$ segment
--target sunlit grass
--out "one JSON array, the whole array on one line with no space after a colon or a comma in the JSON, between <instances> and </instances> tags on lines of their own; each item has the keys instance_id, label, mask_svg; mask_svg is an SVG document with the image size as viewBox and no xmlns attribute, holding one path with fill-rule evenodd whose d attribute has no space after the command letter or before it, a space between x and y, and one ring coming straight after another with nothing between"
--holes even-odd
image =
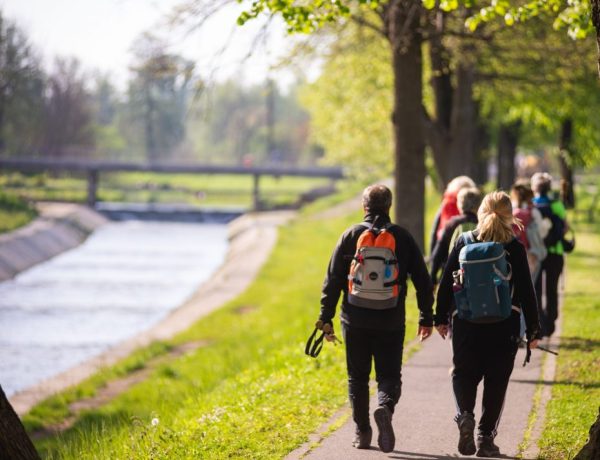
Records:
<instances>
[{"instance_id":1,"label":"sunlit grass","mask_svg":"<svg viewBox=\"0 0 600 460\"><path fill-rule=\"evenodd\" d=\"M577 232L577 249L567 257L566 286L563 309L560 313L563 319L562 334L555 380L552 387L552 396L547 406L544 431L539 444L541 449L541 458L552 460L570 459L580 450L587 440L589 428L596 419L600 402L600 302L597 278L600 271L600 233L598 227L582 226Z\"/></svg>"},{"instance_id":2,"label":"sunlit grass","mask_svg":"<svg viewBox=\"0 0 600 460\"><path fill-rule=\"evenodd\" d=\"M23 226L30 222L37 214L34 208L25 201L13 195L0 190L0 233L7 232Z\"/></svg>"}]
</instances>

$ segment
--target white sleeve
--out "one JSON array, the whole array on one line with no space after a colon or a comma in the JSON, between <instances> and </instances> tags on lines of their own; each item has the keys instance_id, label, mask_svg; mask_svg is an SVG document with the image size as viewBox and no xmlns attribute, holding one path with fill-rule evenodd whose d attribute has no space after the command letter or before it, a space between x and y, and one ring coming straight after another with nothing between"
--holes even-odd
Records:
<instances>
[{"instance_id":1,"label":"white sleeve","mask_svg":"<svg viewBox=\"0 0 600 460\"><path fill-rule=\"evenodd\" d=\"M552 225L551 220L543 218L541 212L537 208L533 207L531 210L531 215L536 224L541 238L544 239L548 234Z\"/></svg>"}]
</instances>

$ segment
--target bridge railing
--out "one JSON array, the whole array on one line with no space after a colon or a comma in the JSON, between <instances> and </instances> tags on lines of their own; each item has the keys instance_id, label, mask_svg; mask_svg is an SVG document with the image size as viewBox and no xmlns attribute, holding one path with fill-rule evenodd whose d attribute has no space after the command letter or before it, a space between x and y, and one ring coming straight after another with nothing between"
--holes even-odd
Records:
<instances>
[{"instance_id":1,"label":"bridge railing","mask_svg":"<svg viewBox=\"0 0 600 460\"><path fill-rule=\"evenodd\" d=\"M97 203L97 194L100 178L100 173L111 172L145 172L179 174L240 175L249 175L253 177L253 206L255 210L260 209L260 176L289 176L319 178L342 179L344 175L342 168L332 167L294 167L281 165L265 166L241 166L211 165L157 162L149 163L121 162L94 160L23 158L0 158L0 170L7 170L23 172L72 172L85 173L87 177L87 204L92 207Z\"/></svg>"}]
</instances>

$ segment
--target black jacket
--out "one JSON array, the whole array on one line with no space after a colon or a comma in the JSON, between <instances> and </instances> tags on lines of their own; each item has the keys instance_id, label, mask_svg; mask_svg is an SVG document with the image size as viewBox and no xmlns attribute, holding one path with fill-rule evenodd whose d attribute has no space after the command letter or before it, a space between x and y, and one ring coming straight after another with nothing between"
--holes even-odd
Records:
<instances>
[{"instance_id":1,"label":"black jacket","mask_svg":"<svg viewBox=\"0 0 600 460\"><path fill-rule=\"evenodd\" d=\"M527 260L526 251L523 245L516 238L504 245L507 252L507 262L511 265L512 275L510 283L513 292L512 301L513 305L521 308L524 314L528 338L539 338L540 330L537 302ZM448 324L450 316L456 309L452 287L453 281L452 272L459 269L459 252L465 245L464 237L459 237L448 258L437 294L435 321L435 325Z\"/></svg>"},{"instance_id":2,"label":"black jacket","mask_svg":"<svg viewBox=\"0 0 600 460\"><path fill-rule=\"evenodd\" d=\"M452 217L447 223L440 238L436 243L430 257L431 263L431 277L434 284L437 284L438 280L438 272L443 269L445 263L446 263L450 249L450 245L456 228L464 223L469 223L478 224L477 216L473 213L467 212L467 213Z\"/></svg>"},{"instance_id":3,"label":"black jacket","mask_svg":"<svg viewBox=\"0 0 600 460\"><path fill-rule=\"evenodd\" d=\"M320 319L324 322L332 322L340 295L343 294L341 310L341 320L350 326L364 328L388 330L396 330L404 328L405 322L405 300L407 289L406 283L409 275L416 289L417 300L420 313L419 324L423 326L432 326L433 287L422 254L415 241L408 231L398 225L392 225L388 230L395 236L396 246L396 255L399 265L400 293L397 307L385 310L373 310L352 305L348 301L348 276L352 259L356 251L356 244L360 236L365 229L363 225L357 224L347 229L341 236L332 254L322 289ZM385 215L378 218L377 225L381 226L390 222L390 217ZM373 223L375 217L367 213L363 221Z\"/></svg>"}]
</instances>

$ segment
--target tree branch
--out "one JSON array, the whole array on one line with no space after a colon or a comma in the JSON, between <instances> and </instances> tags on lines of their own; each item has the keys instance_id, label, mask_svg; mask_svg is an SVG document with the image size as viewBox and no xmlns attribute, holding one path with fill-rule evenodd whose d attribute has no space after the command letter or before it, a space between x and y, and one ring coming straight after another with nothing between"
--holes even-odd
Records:
<instances>
[{"instance_id":1,"label":"tree branch","mask_svg":"<svg viewBox=\"0 0 600 460\"><path fill-rule=\"evenodd\" d=\"M364 18L364 16L358 16L352 15L354 16L351 16L352 21L361 26L367 27L368 28L383 36L384 37L386 37L385 30L384 28L380 27L375 24Z\"/></svg>"}]
</instances>

